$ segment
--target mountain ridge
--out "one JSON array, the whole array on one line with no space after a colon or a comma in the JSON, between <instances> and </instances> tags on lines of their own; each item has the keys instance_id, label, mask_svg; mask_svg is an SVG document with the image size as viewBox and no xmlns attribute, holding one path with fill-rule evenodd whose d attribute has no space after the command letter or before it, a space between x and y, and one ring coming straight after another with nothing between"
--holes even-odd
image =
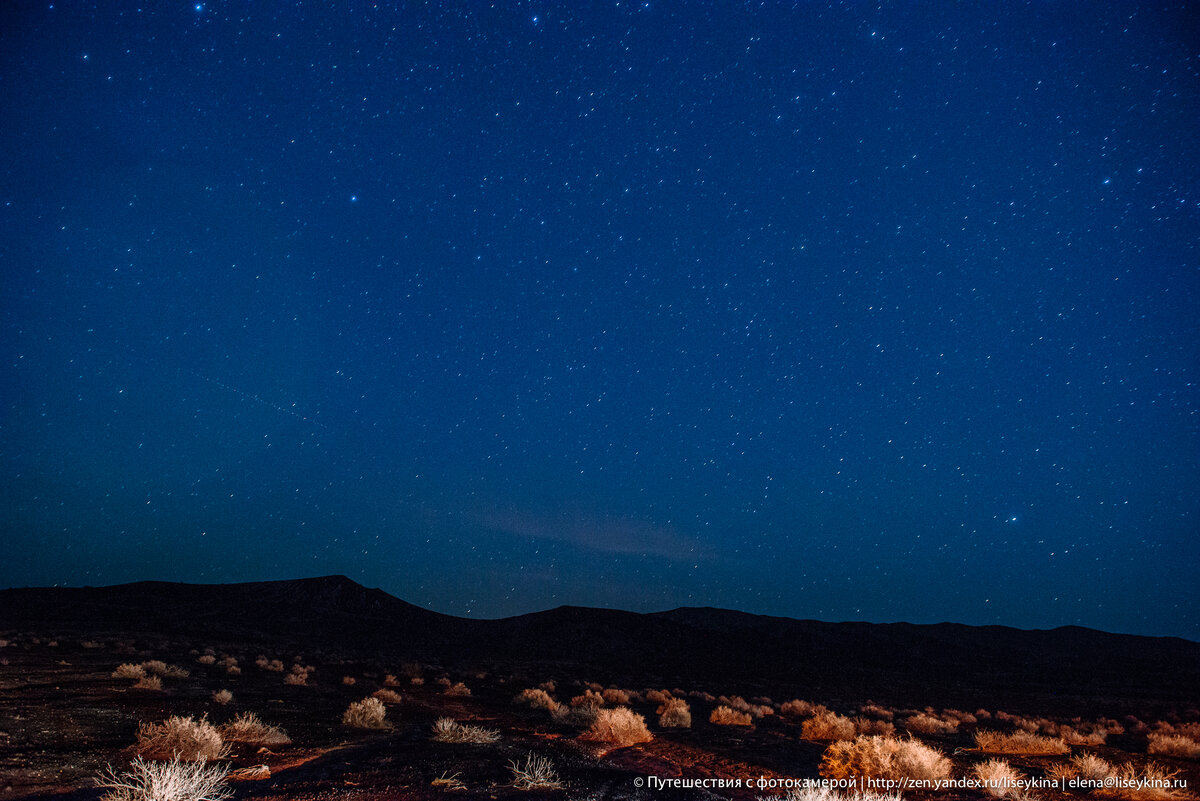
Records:
<instances>
[{"instance_id":1,"label":"mountain ridge","mask_svg":"<svg viewBox=\"0 0 1200 801\"><path fill-rule=\"evenodd\" d=\"M26 629L91 636L103 632L182 638L195 642L270 642L341 650L374 659L481 665L525 665L542 671L587 672L598 679L720 686L786 685L813 695L919 699L930 682L954 689L964 705L978 694L1012 693L1044 699L1138 697L1171 701L1189 699L1200 673L1200 644L1180 638L1116 634L1075 626L1036 630L948 623L925 624L847 622L835 623L770 616L706 607L686 607L650 613L568 606L488 621L433 612L339 575L300 579L230 584L190 584L148 581L102 587L0 589L0 631Z\"/></svg>"}]
</instances>

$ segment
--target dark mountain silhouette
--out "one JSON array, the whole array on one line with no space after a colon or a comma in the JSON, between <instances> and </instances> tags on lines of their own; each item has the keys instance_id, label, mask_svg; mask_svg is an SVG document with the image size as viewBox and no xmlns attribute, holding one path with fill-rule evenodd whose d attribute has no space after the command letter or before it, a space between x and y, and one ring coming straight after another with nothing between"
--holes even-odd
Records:
<instances>
[{"instance_id":1,"label":"dark mountain silhouette","mask_svg":"<svg viewBox=\"0 0 1200 801\"><path fill-rule=\"evenodd\" d=\"M834 623L763 616L710 608L685 608L649 614L568 606L500 620L475 620L434 613L339 576L218 586L149 582L94 588L31 588L0 590L0 632L24 630L79 636L115 635L186 639L204 645L270 643L308 650L323 649L390 663L409 660L504 669L543 677L554 673L639 687L651 684L725 692L784 691L807 698L974 705L1034 705L1045 712L1087 704L1146 709L1146 705L1192 703L1200 671L1200 643L1179 639L1112 634L1076 627L1032 632L997 626Z\"/></svg>"}]
</instances>

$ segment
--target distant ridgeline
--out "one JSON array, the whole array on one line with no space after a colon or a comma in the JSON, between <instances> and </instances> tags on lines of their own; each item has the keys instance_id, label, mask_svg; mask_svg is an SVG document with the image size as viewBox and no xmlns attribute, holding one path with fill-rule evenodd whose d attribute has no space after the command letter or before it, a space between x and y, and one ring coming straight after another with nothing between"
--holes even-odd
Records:
<instances>
[{"instance_id":1,"label":"distant ridgeline","mask_svg":"<svg viewBox=\"0 0 1200 801\"><path fill-rule=\"evenodd\" d=\"M918 705L955 703L967 708L1005 704L1018 708L1028 703L1045 712L1086 706L1094 710L1146 712L1148 704L1195 704L1200 677L1200 643L1180 639L1111 634L1077 627L1032 632L997 626L832 623L761 616L710 608L687 608L649 614L569 606L500 620L473 620L431 612L340 576L219 586L147 582L97 588L33 588L0 590L0 633L28 631L57 635L147 637L185 640L197 645L227 646L267 643L333 651L392 665L406 660L522 671L533 677L575 677L630 686L661 686L729 692L786 693L815 700L871 700Z\"/></svg>"}]
</instances>

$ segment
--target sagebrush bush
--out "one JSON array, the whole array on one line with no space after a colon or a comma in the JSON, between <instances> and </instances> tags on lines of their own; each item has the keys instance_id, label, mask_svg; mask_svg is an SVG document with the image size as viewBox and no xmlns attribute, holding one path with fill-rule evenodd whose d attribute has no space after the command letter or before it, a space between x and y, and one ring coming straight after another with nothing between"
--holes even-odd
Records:
<instances>
[{"instance_id":1,"label":"sagebrush bush","mask_svg":"<svg viewBox=\"0 0 1200 801\"><path fill-rule=\"evenodd\" d=\"M721 705L713 709L709 717L709 722L718 725L741 726L753 726L753 720L749 713L736 711L727 706Z\"/></svg>"},{"instance_id":2,"label":"sagebrush bush","mask_svg":"<svg viewBox=\"0 0 1200 801\"><path fill-rule=\"evenodd\" d=\"M513 775L513 786L519 790L550 789L559 789L563 786L554 768L553 762L547 757L536 756L529 753L524 763L518 763L514 760L510 761L509 767Z\"/></svg>"},{"instance_id":3,"label":"sagebrush bush","mask_svg":"<svg viewBox=\"0 0 1200 801\"><path fill-rule=\"evenodd\" d=\"M112 678L131 679L142 679L146 677L146 670L142 665L126 663L117 667L111 675Z\"/></svg>"},{"instance_id":4,"label":"sagebrush bush","mask_svg":"<svg viewBox=\"0 0 1200 801\"><path fill-rule=\"evenodd\" d=\"M602 691L601 695L605 703L614 706L630 705L632 699L630 692L622 689L609 688Z\"/></svg>"},{"instance_id":5,"label":"sagebrush bush","mask_svg":"<svg viewBox=\"0 0 1200 801\"><path fill-rule=\"evenodd\" d=\"M471 695L471 691L463 682L456 682L445 689L444 694L453 697L467 697Z\"/></svg>"},{"instance_id":6,"label":"sagebrush bush","mask_svg":"<svg viewBox=\"0 0 1200 801\"><path fill-rule=\"evenodd\" d=\"M883 794L870 791L858 791L840 792L827 786L819 785L793 788L785 795L781 796L759 797L758 801L903 801L903 797L898 794Z\"/></svg>"},{"instance_id":7,"label":"sagebrush bush","mask_svg":"<svg viewBox=\"0 0 1200 801\"><path fill-rule=\"evenodd\" d=\"M267 725L252 712L247 711L220 727L221 736L228 742L234 742L247 743L262 746L274 746L291 744L291 738L279 727Z\"/></svg>"},{"instance_id":8,"label":"sagebrush bush","mask_svg":"<svg viewBox=\"0 0 1200 801\"><path fill-rule=\"evenodd\" d=\"M308 674L305 672L296 673L292 672L284 675L282 683L293 686L307 686L308 682Z\"/></svg>"},{"instance_id":9,"label":"sagebrush bush","mask_svg":"<svg viewBox=\"0 0 1200 801\"><path fill-rule=\"evenodd\" d=\"M373 697L367 697L360 701L351 703L345 711L342 720L343 724L356 728L371 729L387 728L385 705L378 699Z\"/></svg>"},{"instance_id":10,"label":"sagebrush bush","mask_svg":"<svg viewBox=\"0 0 1200 801\"><path fill-rule=\"evenodd\" d=\"M589 706L573 707L566 705L559 705L550 711L552 719L557 723L583 729L591 726L595 721L599 712L599 707Z\"/></svg>"},{"instance_id":11,"label":"sagebrush bush","mask_svg":"<svg viewBox=\"0 0 1200 801\"><path fill-rule=\"evenodd\" d=\"M656 713L659 717L659 726L663 728L689 728L692 722L689 706L685 700L678 698L669 698L657 707Z\"/></svg>"},{"instance_id":12,"label":"sagebrush bush","mask_svg":"<svg viewBox=\"0 0 1200 801\"><path fill-rule=\"evenodd\" d=\"M598 692L588 688L583 694L573 697L569 702L571 707L576 708L583 708L587 707L594 708L599 708L604 706L604 697Z\"/></svg>"},{"instance_id":13,"label":"sagebrush bush","mask_svg":"<svg viewBox=\"0 0 1200 801\"><path fill-rule=\"evenodd\" d=\"M980 730L975 733L975 743L980 750L986 753L1025 755L1049 755L1066 754L1070 752L1070 748L1061 738L1038 735L1022 730L1009 734L987 730Z\"/></svg>"},{"instance_id":14,"label":"sagebrush bush","mask_svg":"<svg viewBox=\"0 0 1200 801\"><path fill-rule=\"evenodd\" d=\"M402 696L397 692L387 688L382 688L372 693L372 697L376 698L386 704L400 704L403 700Z\"/></svg>"},{"instance_id":15,"label":"sagebrush bush","mask_svg":"<svg viewBox=\"0 0 1200 801\"><path fill-rule=\"evenodd\" d=\"M1179 734L1172 734L1150 733L1148 737L1147 753L1191 759L1200 759L1200 743L1185 735Z\"/></svg>"},{"instance_id":16,"label":"sagebrush bush","mask_svg":"<svg viewBox=\"0 0 1200 801\"><path fill-rule=\"evenodd\" d=\"M895 738L872 735L834 742L822 754L820 771L823 778L842 779L861 777L931 781L948 777L952 764L941 752L913 739L900 740Z\"/></svg>"},{"instance_id":17,"label":"sagebrush bush","mask_svg":"<svg viewBox=\"0 0 1200 801\"><path fill-rule=\"evenodd\" d=\"M804 740L821 741L850 740L856 736L856 724L847 717L826 710L805 721L802 725L801 735Z\"/></svg>"},{"instance_id":18,"label":"sagebrush bush","mask_svg":"<svg viewBox=\"0 0 1200 801\"><path fill-rule=\"evenodd\" d=\"M1066 763L1054 763L1046 767L1045 772L1046 776L1062 783L1065 779L1076 778L1081 778L1091 782L1101 783L1116 775L1115 769L1112 764L1094 754L1082 753L1074 756Z\"/></svg>"},{"instance_id":19,"label":"sagebrush bush","mask_svg":"<svg viewBox=\"0 0 1200 801\"><path fill-rule=\"evenodd\" d=\"M785 715L798 718L805 718L815 716L829 711L826 707L808 702L800 699L794 699L783 703L780 707L780 712Z\"/></svg>"},{"instance_id":20,"label":"sagebrush bush","mask_svg":"<svg viewBox=\"0 0 1200 801\"><path fill-rule=\"evenodd\" d=\"M894 711L889 708L873 703L869 703L862 706L859 711L862 715L889 721L894 720L895 715Z\"/></svg>"},{"instance_id":21,"label":"sagebrush bush","mask_svg":"<svg viewBox=\"0 0 1200 801\"><path fill-rule=\"evenodd\" d=\"M153 674L165 678L181 679L190 677L190 671L174 665L169 665L160 660L151 660L142 663L142 666L148 674Z\"/></svg>"},{"instance_id":22,"label":"sagebrush bush","mask_svg":"<svg viewBox=\"0 0 1200 801\"><path fill-rule=\"evenodd\" d=\"M1087 785L1081 788L1097 797L1123 799L1127 801L1175 801L1192 797L1177 781L1177 773L1152 762L1139 768L1130 761L1116 768L1100 758L1089 755L1078 755L1067 763L1057 763L1046 769L1046 776L1061 781L1068 779L1082 779Z\"/></svg>"},{"instance_id":23,"label":"sagebrush bush","mask_svg":"<svg viewBox=\"0 0 1200 801\"><path fill-rule=\"evenodd\" d=\"M852 719L856 735L875 735L892 736L895 732L895 726L890 720L862 717L856 717Z\"/></svg>"},{"instance_id":24,"label":"sagebrush bush","mask_svg":"<svg viewBox=\"0 0 1200 801\"><path fill-rule=\"evenodd\" d=\"M221 705L226 705L232 701L233 697L232 693L228 689L223 689L212 693L212 701Z\"/></svg>"},{"instance_id":25,"label":"sagebrush bush","mask_svg":"<svg viewBox=\"0 0 1200 801\"><path fill-rule=\"evenodd\" d=\"M653 737L646 725L644 717L625 707L598 710L595 719L587 730L580 735L581 740L600 742L621 746L626 746L651 741Z\"/></svg>"},{"instance_id":26,"label":"sagebrush bush","mask_svg":"<svg viewBox=\"0 0 1200 801\"><path fill-rule=\"evenodd\" d=\"M223 758L228 755L229 749L220 732L205 717L198 720L191 717L173 716L160 723L140 723L135 750L138 756L155 760L210 761Z\"/></svg>"},{"instance_id":27,"label":"sagebrush bush","mask_svg":"<svg viewBox=\"0 0 1200 801\"><path fill-rule=\"evenodd\" d=\"M1023 795L1021 785L1024 780L1024 776L1010 765L1006 760L992 759L974 766L973 771L976 778L982 783L984 792L991 797L1000 799L1009 798L1019 798Z\"/></svg>"},{"instance_id":28,"label":"sagebrush bush","mask_svg":"<svg viewBox=\"0 0 1200 801\"><path fill-rule=\"evenodd\" d=\"M477 726L465 725L447 717L443 717L436 720L433 726L433 739L440 742L457 743L487 744L496 742L500 739L500 735L497 731Z\"/></svg>"},{"instance_id":29,"label":"sagebrush bush","mask_svg":"<svg viewBox=\"0 0 1200 801\"><path fill-rule=\"evenodd\" d=\"M537 688L530 688L524 690L513 699L515 704L528 706L534 709L544 709L552 712L558 705L548 692L543 689Z\"/></svg>"},{"instance_id":30,"label":"sagebrush bush","mask_svg":"<svg viewBox=\"0 0 1200 801\"><path fill-rule=\"evenodd\" d=\"M224 801L234 795L225 783L229 769L227 765L214 765L176 760L157 762L144 760L140 755L134 759L128 770L119 773L109 766L96 778L98 788L109 791L102 796L102 801Z\"/></svg>"},{"instance_id":31,"label":"sagebrush bush","mask_svg":"<svg viewBox=\"0 0 1200 801\"><path fill-rule=\"evenodd\" d=\"M947 720L932 714L919 713L903 720L901 724L908 732L927 735L946 735L956 733L960 722L956 719Z\"/></svg>"}]
</instances>

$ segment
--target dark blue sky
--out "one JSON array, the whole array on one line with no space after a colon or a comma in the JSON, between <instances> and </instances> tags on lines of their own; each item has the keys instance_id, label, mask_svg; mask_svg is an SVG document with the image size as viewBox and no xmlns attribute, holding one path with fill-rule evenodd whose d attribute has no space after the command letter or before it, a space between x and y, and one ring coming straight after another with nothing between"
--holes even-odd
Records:
<instances>
[{"instance_id":1,"label":"dark blue sky","mask_svg":"<svg viewBox=\"0 0 1200 801\"><path fill-rule=\"evenodd\" d=\"M1132 3L874 4L651 3L317 3L203 2L6 4L0 15L0 269L3 275L0 446L4 474L1 585L104 584L151 578L212 583L339 573L442 612L497 617L568 603L646 610L707 604L796 617L1096 628L1200 638L1196 576L1200 566L1200 168L1200 53L1195 6L1163 10Z\"/></svg>"}]
</instances>

